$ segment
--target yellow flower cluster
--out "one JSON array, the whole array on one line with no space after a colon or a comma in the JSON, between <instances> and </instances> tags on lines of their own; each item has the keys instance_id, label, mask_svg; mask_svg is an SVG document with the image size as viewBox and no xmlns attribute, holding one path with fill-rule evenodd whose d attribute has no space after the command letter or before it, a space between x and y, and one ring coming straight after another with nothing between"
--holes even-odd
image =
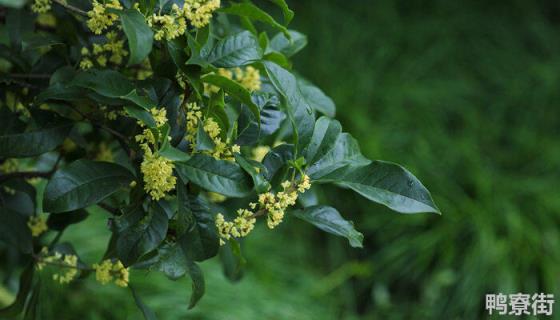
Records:
<instances>
[{"instance_id":1,"label":"yellow flower cluster","mask_svg":"<svg viewBox=\"0 0 560 320\"><path fill-rule=\"evenodd\" d=\"M44 13L48 12L51 8L51 0L35 0L32 6L31 7L32 11L36 13Z\"/></svg>"},{"instance_id":2,"label":"yellow flower cluster","mask_svg":"<svg viewBox=\"0 0 560 320\"><path fill-rule=\"evenodd\" d=\"M218 230L220 238L220 244L223 245L225 244L225 240L229 240L233 237L237 238L244 237L250 233L254 228L256 220L254 213L249 210L245 209L239 209L237 212L237 217L233 221L229 222L225 220L224 216L220 213L217 214L215 220L216 226Z\"/></svg>"},{"instance_id":3,"label":"yellow flower cluster","mask_svg":"<svg viewBox=\"0 0 560 320\"><path fill-rule=\"evenodd\" d=\"M17 171L19 167L18 162L16 159L6 159L0 166L0 171L4 173L10 173L15 172Z\"/></svg>"},{"instance_id":4,"label":"yellow flower cluster","mask_svg":"<svg viewBox=\"0 0 560 320\"><path fill-rule=\"evenodd\" d=\"M226 239L245 237L254 227L256 217L262 214L267 214L267 225L271 230L282 222L287 208L296 204L298 193L303 193L311 187L310 178L304 174L297 185L290 181L286 181L281 184L283 190L275 194L270 192L260 194L258 198L258 203L249 203L250 210L246 209L238 209L237 216L233 221L226 221L222 213L216 214L215 223L219 233L221 245L225 244Z\"/></svg>"},{"instance_id":5,"label":"yellow flower cluster","mask_svg":"<svg viewBox=\"0 0 560 320\"><path fill-rule=\"evenodd\" d=\"M106 29L112 26L114 22L118 19L118 15L113 13L108 13L106 9L115 9L122 10L123 8L119 1L120 0L110 0L105 3L100 3L96 0L93 0L93 8L87 14L89 18L87 22L88 28L94 33L99 35Z\"/></svg>"},{"instance_id":6,"label":"yellow flower cluster","mask_svg":"<svg viewBox=\"0 0 560 320\"><path fill-rule=\"evenodd\" d=\"M39 236L48 230L47 221L46 217L43 215L39 215L37 216L31 216L28 221L27 224L28 227L31 231L33 237L37 237Z\"/></svg>"},{"instance_id":7,"label":"yellow flower cluster","mask_svg":"<svg viewBox=\"0 0 560 320\"><path fill-rule=\"evenodd\" d=\"M187 106L186 118L187 122L186 134L185 139L190 142L193 147L196 143L196 139L199 122L203 120L203 130L210 136L216 147L210 151L204 151L204 153L211 155L216 159L233 159L233 153L240 152L240 147L236 145L229 146L227 140L225 143L220 136L221 129L218 123L212 117L202 120L203 115L199 106L195 103L188 103Z\"/></svg>"},{"instance_id":8,"label":"yellow flower cluster","mask_svg":"<svg viewBox=\"0 0 560 320\"><path fill-rule=\"evenodd\" d=\"M140 143L140 146L144 152L144 158L140 168L143 175L144 184L144 188L154 200L158 200L164 197L166 193L174 189L176 184L176 178L173 174L174 165L172 161L162 157L158 154L152 151L151 146L155 147L156 141L151 129L145 128L143 133L135 137L136 141ZM152 108L151 112L158 128L160 128L167 123L166 108ZM170 137L164 137L166 140Z\"/></svg>"},{"instance_id":9,"label":"yellow flower cluster","mask_svg":"<svg viewBox=\"0 0 560 320\"><path fill-rule=\"evenodd\" d=\"M37 24L41 26L48 27L55 27L57 22L56 19L56 18L53 14L49 13L42 13L37 16Z\"/></svg>"},{"instance_id":10,"label":"yellow flower cluster","mask_svg":"<svg viewBox=\"0 0 560 320\"><path fill-rule=\"evenodd\" d=\"M40 259L37 265L37 269L41 270L48 264L55 265L61 268L65 272L53 274L53 280L57 281L61 284L65 284L69 283L77 277L79 269L78 266L78 259L76 255L70 254L62 254L56 251L53 255L49 255L47 247L43 247L40 254Z\"/></svg>"},{"instance_id":11,"label":"yellow flower cluster","mask_svg":"<svg viewBox=\"0 0 560 320\"><path fill-rule=\"evenodd\" d=\"M111 260L107 259L98 264L94 264L93 267L96 272L96 280L104 285L108 283L113 281L117 286L123 287L127 287L129 282L129 269L124 267L124 266L120 260L114 263Z\"/></svg>"},{"instance_id":12,"label":"yellow flower cluster","mask_svg":"<svg viewBox=\"0 0 560 320\"><path fill-rule=\"evenodd\" d=\"M183 35L187 29L186 19L183 13L177 5L173 4L170 14L166 15L160 15L154 14L146 19L149 26L156 29L154 36L154 40L160 40L165 39L169 41L174 39L179 36Z\"/></svg>"},{"instance_id":13,"label":"yellow flower cluster","mask_svg":"<svg viewBox=\"0 0 560 320\"><path fill-rule=\"evenodd\" d=\"M247 66L245 69L237 68L230 70L222 68L218 68L218 75L225 77L232 80L236 81L249 91L252 92L260 90L262 83L260 77L260 71L252 66ZM212 93L217 93L220 89L218 86L210 85L205 83L204 88L205 94L209 95Z\"/></svg>"},{"instance_id":14,"label":"yellow flower cluster","mask_svg":"<svg viewBox=\"0 0 560 320\"><path fill-rule=\"evenodd\" d=\"M193 26L197 28L201 28L207 25L210 21L212 17L213 12L220 8L220 0L186 0L183 8L185 16Z\"/></svg>"},{"instance_id":15,"label":"yellow flower cluster","mask_svg":"<svg viewBox=\"0 0 560 320\"><path fill-rule=\"evenodd\" d=\"M128 56L128 51L124 47L124 40L119 40L116 32L109 32L106 34L107 42L104 44L93 44L92 52L84 46L81 51L82 59L80 63L80 68L86 70L91 68L94 66L92 58L96 61L99 66L106 67L108 61L116 65L118 65L122 63L124 57Z\"/></svg>"}]
</instances>

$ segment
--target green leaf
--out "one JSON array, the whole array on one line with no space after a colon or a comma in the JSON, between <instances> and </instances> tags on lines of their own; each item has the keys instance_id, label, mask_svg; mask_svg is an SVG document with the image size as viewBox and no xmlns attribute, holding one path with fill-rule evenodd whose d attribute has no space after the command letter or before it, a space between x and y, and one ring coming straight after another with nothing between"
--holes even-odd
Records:
<instances>
[{"instance_id":1,"label":"green leaf","mask_svg":"<svg viewBox=\"0 0 560 320\"><path fill-rule=\"evenodd\" d=\"M33 263L29 263L22 272L19 282L19 287L17 295L15 301L10 305L0 310L0 316L5 317L13 319L23 311L24 307L27 299L32 287L33 282L33 278L35 267Z\"/></svg>"},{"instance_id":2,"label":"green leaf","mask_svg":"<svg viewBox=\"0 0 560 320\"><path fill-rule=\"evenodd\" d=\"M273 134L280 128L282 123L286 117L285 113L279 109L280 102L275 95L260 93L256 93L252 96L254 102L258 105L260 112L260 124L255 118L253 114L246 106L242 106L238 118L238 134L236 143L240 145L253 145L260 140Z\"/></svg>"},{"instance_id":3,"label":"green leaf","mask_svg":"<svg viewBox=\"0 0 560 320\"><path fill-rule=\"evenodd\" d=\"M341 127L338 121L325 117L321 117L316 123L311 141L308 146L304 151L305 157L309 165L306 171L312 180L318 180L332 172L340 168L351 165L356 166L361 166L369 164L370 160L366 159L361 153L357 141L347 133L341 133Z\"/></svg>"},{"instance_id":4,"label":"green leaf","mask_svg":"<svg viewBox=\"0 0 560 320\"><path fill-rule=\"evenodd\" d=\"M128 43L130 51L130 57L128 63L129 67L131 65L140 63L148 56L152 49L153 39L153 33L150 27L147 25L145 17L137 10L134 9L120 10L119 13L124 31L128 39Z\"/></svg>"},{"instance_id":5,"label":"green leaf","mask_svg":"<svg viewBox=\"0 0 560 320\"><path fill-rule=\"evenodd\" d=\"M215 144L211 137L208 134L204 129L204 125L202 121L200 121L199 124L197 131L196 143L195 150L198 151L205 151L212 150L215 148Z\"/></svg>"},{"instance_id":6,"label":"green leaf","mask_svg":"<svg viewBox=\"0 0 560 320\"><path fill-rule=\"evenodd\" d=\"M294 12L290 9L289 8L285 0L268 0L270 1L277 5L279 7L280 7L283 13L284 19L284 24L287 25L290 23L294 16Z\"/></svg>"},{"instance_id":7,"label":"green leaf","mask_svg":"<svg viewBox=\"0 0 560 320\"><path fill-rule=\"evenodd\" d=\"M219 247L219 240L213 216L210 212L208 204L202 197L198 196L188 195L185 187L181 185L178 189L178 223L179 225L177 237L177 241L180 245L185 255L189 261L203 261L211 258L217 255Z\"/></svg>"},{"instance_id":8,"label":"green leaf","mask_svg":"<svg viewBox=\"0 0 560 320\"><path fill-rule=\"evenodd\" d=\"M119 258L126 266L131 265L139 259L143 255L157 248L166 237L168 226L168 218L165 211L156 203L152 203L146 213L141 207L136 207L132 208L116 221L118 230L118 235L116 245L116 251Z\"/></svg>"},{"instance_id":9,"label":"green leaf","mask_svg":"<svg viewBox=\"0 0 560 320\"><path fill-rule=\"evenodd\" d=\"M11 210L4 206L0 206L0 240L5 243L16 248L23 253L32 253L32 238L30 230L27 225L28 217L15 211Z\"/></svg>"},{"instance_id":10,"label":"green leaf","mask_svg":"<svg viewBox=\"0 0 560 320\"><path fill-rule=\"evenodd\" d=\"M249 194L251 190L250 183L242 169L236 164L232 162L223 160L217 160L210 156L198 154L193 156L189 161L176 163L176 170L183 181L189 181L209 191L216 192L229 197L243 197Z\"/></svg>"},{"instance_id":11,"label":"green leaf","mask_svg":"<svg viewBox=\"0 0 560 320\"><path fill-rule=\"evenodd\" d=\"M202 77L202 81L217 86L221 88L228 94L233 98L245 104L251 111L256 117L258 122L260 123L260 113L259 108L252 100L250 92L237 82L222 76L214 74L207 74Z\"/></svg>"},{"instance_id":12,"label":"green leaf","mask_svg":"<svg viewBox=\"0 0 560 320\"><path fill-rule=\"evenodd\" d=\"M219 11L228 14L236 15L247 18L254 21L259 21L265 23L278 30L284 33L288 38L290 35L287 29L282 25L275 21L274 18L264 11L253 4L248 2L243 3L236 3L226 8L223 8Z\"/></svg>"},{"instance_id":13,"label":"green leaf","mask_svg":"<svg viewBox=\"0 0 560 320\"><path fill-rule=\"evenodd\" d=\"M228 241L226 241L225 245L221 246L220 251L220 258L223 266L223 270L225 275L230 281L234 282L239 281L242 277L244 268L247 262L245 258L241 255L241 251L240 244L235 239L231 239Z\"/></svg>"},{"instance_id":14,"label":"green leaf","mask_svg":"<svg viewBox=\"0 0 560 320\"><path fill-rule=\"evenodd\" d=\"M237 163L250 175L253 180L254 187L257 193L263 193L268 191L271 187L270 183L266 180L262 173L264 167L259 162L252 164L239 153L235 153L234 156ZM256 168L260 168L258 172Z\"/></svg>"},{"instance_id":15,"label":"green leaf","mask_svg":"<svg viewBox=\"0 0 560 320\"><path fill-rule=\"evenodd\" d=\"M267 169L265 175L267 180L272 181L275 175L279 172L281 168L285 166L288 161L293 160L294 156L294 146L290 144L283 144L274 148L268 152L262 162Z\"/></svg>"},{"instance_id":16,"label":"green leaf","mask_svg":"<svg viewBox=\"0 0 560 320\"><path fill-rule=\"evenodd\" d=\"M294 130L295 142L297 150L300 150L307 146L311 138L315 121L313 111L304 98L299 89L295 76L286 70L272 62L263 62L266 71L273 85L280 95L284 98L287 108L287 112Z\"/></svg>"},{"instance_id":17,"label":"green leaf","mask_svg":"<svg viewBox=\"0 0 560 320\"><path fill-rule=\"evenodd\" d=\"M154 264L153 268L162 272L171 280L176 280L185 275L187 271L187 261L185 256L180 246L176 244L163 244L158 250L158 260L156 264Z\"/></svg>"},{"instance_id":18,"label":"green leaf","mask_svg":"<svg viewBox=\"0 0 560 320\"><path fill-rule=\"evenodd\" d=\"M88 217L88 211L82 209L78 210L69 212L54 214L49 215L47 222L47 227L48 225L49 230L61 231L70 225L78 223L84 220Z\"/></svg>"},{"instance_id":19,"label":"green leaf","mask_svg":"<svg viewBox=\"0 0 560 320\"><path fill-rule=\"evenodd\" d=\"M289 38L283 33L279 33L274 36L270 42L270 48L275 51L279 52L283 54L288 58L294 55L303 49L308 43L307 36L303 34L293 30L289 30L290 37Z\"/></svg>"},{"instance_id":20,"label":"green leaf","mask_svg":"<svg viewBox=\"0 0 560 320\"><path fill-rule=\"evenodd\" d=\"M208 62L209 63L217 67L229 68L247 65L258 61L262 58L263 52L259 45L258 40L253 34L248 31L245 31L229 36L217 42L205 57Z\"/></svg>"},{"instance_id":21,"label":"green leaf","mask_svg":"<svg viewBox=\"0 0 560 320\"><path fill-rule=\"evenodd\" d=\"M133 296L135 303L142 313L145 320L157 320L157 316L156 315L141 299L137 294L133 287L129 285L129 288Z\"/></svg>"},{"instance_id":22,"label":"green leaf","mask_svg":"<svg viewBox=\"0 0 560 320\"><path fill-rule=\"evenodd\" d=\"M318 205L299 210L293 211L293 214L297 217L310 223L322 230L329 233L347 238L351 246L354 247L362 248L363 235L355 229L353 223L346 220L342 217L336 209L331 207Z\"/></svg>"},{"instance_id":23,"label":"green leaf","mask_svg":"<svg viewBox=\"0 0 560 320\"><path fill-rule=\"evenodd\" d=\"M300 77L297 78L297 79L300 90L305 99L308 103L313 109L326 115L330 117L334 117L336 112L336 107L332 99L325 95L323 91L308 81Z\"/></svg>"},{"instance_id":24,"label":"green leaf","mask_svg":"<svg viewBox=\"0 0 560 320\"><path fill-rule=\"evenodd\" d=\"M134 105L129 105L131 106L125 106L124 108L128 114L129 115L134 118L138 120L139 120L146 125L151 128L156 127L156 124L151 113L144 109Z\"/></svg>"},{"instance_id":25,"label":"green leaf","mask_svg":"<svg viewBox=\"0 0 560 320\"><path fill-rule=\"evenodd\" d=\"M132 174L125 168L116 164L104 162L96 162L84 159L81 159L56 172L46 186L43 204L44 210L51 213L64 212L80 209L98 203L117 191L122 188L127 187L134 178Z\"/></svg>"},{"instance_id":26,"label":"green leaf","mask_svg":"<svg viewBox=\"0 0 560 320\"><path fill-rule=\"evenodd\" d=\"M384 205L398 212L405 213L417 213L428 212L441 214L439 210L433 201L429 192L416 177L404 168L396 164L382 161L373 161L369 165L357 167L353 166L345 167L333 172L327 176L321 178L319 182L334 182L341 186L349 188L355 191L370 200Z\"/></svg>"},{"instance_id":27,"label":"green leaf","mask_svg":"<svg viewBox=\"0 0 560 320\"><path fill-rule=\"evenodd\" d=\"M188 265L189 275L192 281L192 290L191 297L189 303L188 309L192 309L198 302L201 299L205 292L205 282L202 270L200 268L197 264L193 262L189 262Z\"/></svg>"},{"instance_id":28,"label":"green leaf","mask_svg":"<svg viewBox=\"0 0 560 320\"><path fill-rule=\"evenodd\" d=\"M61 123L53 124L43 128L32 131L20 133L16 133L0 134L0 157L9 158L28 157L37 156L53 150L57 147L62 144L64 140L68 135L73 125L65 122Z\"/></svg>"}]
</instances>

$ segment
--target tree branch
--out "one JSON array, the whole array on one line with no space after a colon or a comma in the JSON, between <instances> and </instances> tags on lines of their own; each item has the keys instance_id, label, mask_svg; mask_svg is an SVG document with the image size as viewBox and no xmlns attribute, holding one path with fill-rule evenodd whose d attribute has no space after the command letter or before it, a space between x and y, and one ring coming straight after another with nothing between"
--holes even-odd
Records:
<instances>
[{"instance_id":1,"label":"tree branch","mask_svg":"<svg viewBox=\"0 0 560 320\"><path fill-rule=\"evenodd\" d=\"M62 0L54 0L52 1L60 5L68 10L86 17L88 16L87 12L84 11L74 6L67 4L66 1Z\"/></svg>"}]
</instances>

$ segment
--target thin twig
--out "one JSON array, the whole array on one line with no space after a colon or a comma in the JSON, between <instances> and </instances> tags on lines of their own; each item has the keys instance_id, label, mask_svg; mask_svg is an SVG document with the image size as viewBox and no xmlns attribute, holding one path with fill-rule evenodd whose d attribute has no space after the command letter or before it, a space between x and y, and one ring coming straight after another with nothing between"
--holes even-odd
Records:
<instances>
[{"instance_id":1,"label":"thin twig","mask_svg":"<svg viewBox=\"0 0 560 320\"><path fill-rule=\"evenodd\" d=\"M16 172L4 174L0 175L0 183L1 183L5 181L16 178L22 178L26 179L38 177L45 178L49 178L57 169L62 157L62 155L60 154L51 170L47 171L36 171L20 172Z\"/></svg>"},{"instance_id":2,"label":"thin twig","mask_svg":"<svg viewBox=\"0 0 560 320\"><path fill-rule=\"evenodd\" d=\"M88 16L87 12L84 11L74 6L67 4L66 1L62 0L52 0L56 3L60 5L68 10L81 15L84 16Z\"/></svg>"}]
</instances>

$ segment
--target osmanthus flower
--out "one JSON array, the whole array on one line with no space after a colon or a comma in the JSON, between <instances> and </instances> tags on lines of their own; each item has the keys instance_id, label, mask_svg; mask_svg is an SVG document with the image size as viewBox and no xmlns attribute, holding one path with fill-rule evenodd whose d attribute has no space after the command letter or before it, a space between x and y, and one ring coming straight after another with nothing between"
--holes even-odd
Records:
<instances>
[{"instance_id":1,"label":"osmanthus flower","mask_svg":"<svg viewBox=\"0 0 560 320\"><path fill-rule=\"evenodd\" d=\"M93 6L92 10L87 12L89 19L87 23L88 28L94 33L99 35L105 30L112 26L114 22L118 20L118 15L114 13L110 13L107 9L113 9L122 10L123 8L118 0L109 0L105 3L101 3L96 0L94 0L92 4Z\"/></svg>"},{"instance_id":2,"label":"osmanthus flower","mask_svg":"<svg viewBox=\"0 0 560 320\"><path fill-rule=\"evenodd\" d=\"M248 66L243 69L239 67L232 69L218 68L217 74L226 78L237 81L241 85L250 92L252 92L260 90L262 83L259 70L251 66ZM205 94L210 95L213 93L217 93L220 89L219 87L205 83L204 88Z\"/></svg>"},{"instance_id":3,"label":"osmanthus flower","mask_svg":"<svg viewBox=\"0 0 560 320\"><path fill-rule=\"evenodd\" d=\"M92 266L95 270L96 280L102 284L105 285L113 281L117 286L123 287L127 287L129 282L129 269L124 266L120 259L115 262L109 259L105 259L99 264L95 264Z\"/></svg>"},{"instance_id":4,"label":"osmanthus flower","mask_svg":"<svg viewBox=\"0 0 560 320\"><path fill-rule=\"evenodd\" d=\"M50 253L47 247L43 247L38 256L38 260L36 266L38 270L43 270L47 266L52 266L56 268L58 272L54 273L52 277L53 279L61 284L67 284L74 280L78 275L80 270L78 264L78 257L73 254L63 254L59 252Z\"/></svg>"},{"instance_id":5,"label":"osmanthus flower","mask_svg":"<svg viewBox=\"0 0 560 320\"><path fill-rule=\"evenodd\" d=\"M39 236L48 230L47 221L47 219L45 215L38 215L34 216L31 216L28 221L27 225L30 230L33 237L37 237Z\"/></svg>"},{"instance_id":6,"label":"osmanthus flower","mask_svg":"<svg viewBox=\"0 0 560 320\"><path fill-rule=\"evenodd\" d=\"M172 8L170 13L165 15L155 14L155 13L147 18L147 22L150 27L155 30L154 39L156 40L160 40L164 39L168 41L172 40L182 35L186 32L187 28L187 24L182 10L176 5L178 4L173 4Z\"/></svg>"},{"instance_id":7,"label":"osmanthus flower","mask_svg":"<svg viewBox=\"0 0 560 320\"><path fill-rule=\"evenodd\" d=\"M144 158L140 166L141 171L143 175L144 185L144 189L154 200L158 200L164 197L167 193L175 188L177 179L173 174L174 165L172 161L159 155L156 151L151 149L156 147L157 140L149 128L145 128L142 134L136 136L136 141L139 142L144 154ZM156 123L157 128L160 128L167 123L166 108L152 108L151 111L152 116ZM163 137L163 139L169 139L169 137Z\"/></svg>"},{"instance_id":8,"label":"osmanthus flower","mask_svg":"<svg viewBox=\"0 0 560 320\"><path fill-rule=\"evenodd\" d=\"M183 9L185 17L189 20L190 24L197 28L202 28L206 26L210 21L212 17L214 11L220 8L221 3L220 0L185 0L184 8Z\"/></svg>"},{"instance_id":9,"label":"osmanthus flower","mask_svg":"<svg viewBox=\"0 0 560 320\"><path fill-rule=\"evenodd\" d=\"M216 227L220 236L220 244L224 245L226 240L234 238L239 238L247 236L253 229L256 222L256 217L263 215L267 215L267 226L272 230L281 223L285 215L285 210L290 207L295 205L298 197L298 192L303 193L311 187L310 178L304 174L297 183L290 181L285 181L281 184L282 190L276 193L272 192L268 192L259 194L257 203L250 203L249 206L251 210L247 209L238 209L236 218L232 221L226 221L223 213L218 213L215 218Z\"/></svg>"},{"instance_id":10,"label":"osmanthus flower","mask_svg":"<svg viewBox=\"0 0 560 320\"><path fill-rule=\"evenodd\" d=\"M38 13L47 13L51 8L51 6L52 0L35 0L32 6L31 7L33 12Z\"/></svg>"}]
</instances>

